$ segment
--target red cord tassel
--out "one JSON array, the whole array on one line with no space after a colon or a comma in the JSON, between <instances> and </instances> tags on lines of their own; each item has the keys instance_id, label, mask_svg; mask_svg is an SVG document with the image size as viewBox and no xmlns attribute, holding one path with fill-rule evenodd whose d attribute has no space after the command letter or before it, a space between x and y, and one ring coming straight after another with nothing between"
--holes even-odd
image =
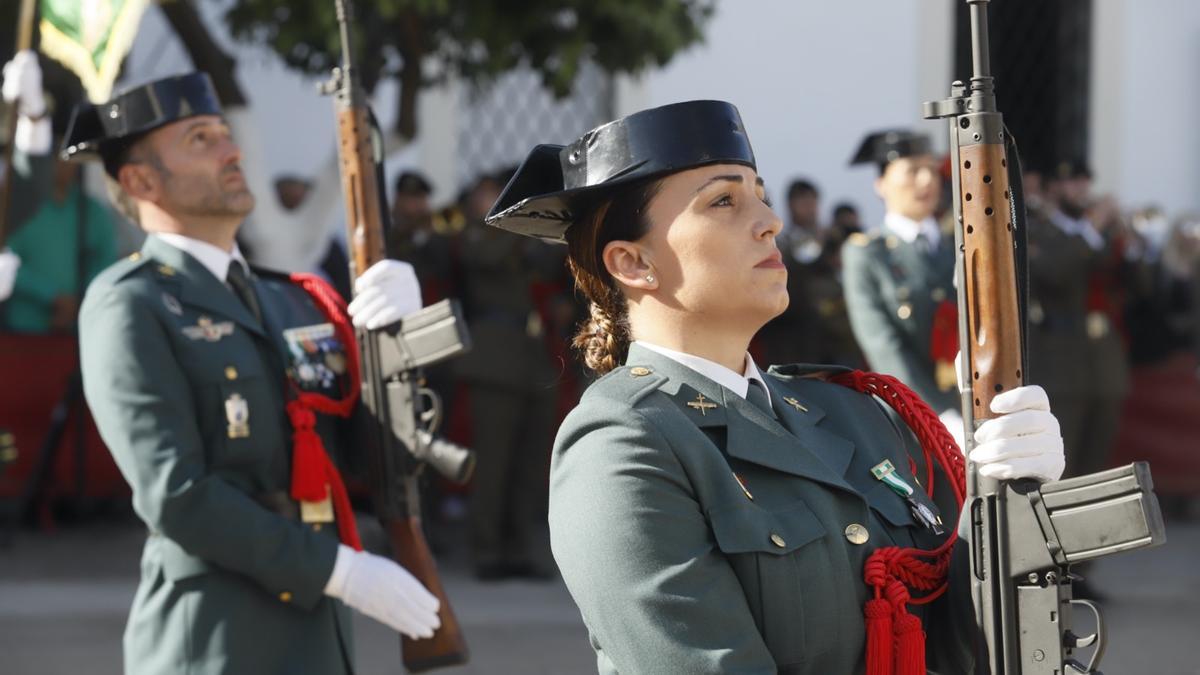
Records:
<instances>
[{"instance_id":1,"label":"red cord tassel","mask_svg":"<svg viewBox=\"0 0 1200 675\"><path fill-rule=\"evenodd\" d=\"M926 675L925 646L925 634L920 620L902 607L898 612L894 620L894 632L896 652L895 657L896 661L895 670L896 675Z\"/></svg>"},{"instance_id":2,"label":"red cord tassel","mask_svg":"<svg viewBox=\"0 0 1200 675\"><path fill-rule=\"evenodd\" d=\"M922 675L926 674L925 633L919 618L907 611L908 604L927 604L940 596L946 589L950 555L958 535L952 529L946 540L934 550L894 547L882 547L872 552L864 566L864 580L876 593L864 608L867 635L866 658L868 675ZM965 496L965 462L955 442L933 411L910 389L893 377L858 370L834 376L831 381L877 397L895 410L914 433L921 443L928 471L925 489L932 496L935 460L950 479L950 484L960 511ZM910 589L924 594L913 598Z\"/></svg>"},{"instance_id":3,"label":"red cord tassel","mask_svg":"<svg viewBox=\"0 0 1200 675\"><path fill-rule=\"evenodd\" d=\"M315 414L298 400L292 400L287 405L287 412L293 427L293 452L291 496L298 501L321 501L328 497L325 466L327 460L321 439L315 430Z\"/></svg>"},{"instance_id":4,"label":"red cord tassel","mask_svg":"<svg viewBox=\"0 0 1200 675\"><path fill-rule=\"evenodd\" d=\"M893 607L886 599L876 598L867 602L864 609L866 620L866 675L894 675L895 667L893 644Z\"/></svg>"}]
</instances>

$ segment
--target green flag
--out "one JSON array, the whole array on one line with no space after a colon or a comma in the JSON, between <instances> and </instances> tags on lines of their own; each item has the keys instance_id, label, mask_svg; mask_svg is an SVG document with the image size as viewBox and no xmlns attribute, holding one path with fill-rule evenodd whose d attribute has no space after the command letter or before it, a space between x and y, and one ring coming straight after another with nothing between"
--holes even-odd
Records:
<instances>
[{"instance_id":1,"label":"green flag","mask_svg":"<svg viewBox=\"0 0 1200 675\"><path fill-rule=\"evenodd\" d=\"M122 61L131 46L149 0L40 0L41 23L39 27L42 52L66 66L80 78L90 100L101 103L109 98Z\"/></svg>"}]
</instances>

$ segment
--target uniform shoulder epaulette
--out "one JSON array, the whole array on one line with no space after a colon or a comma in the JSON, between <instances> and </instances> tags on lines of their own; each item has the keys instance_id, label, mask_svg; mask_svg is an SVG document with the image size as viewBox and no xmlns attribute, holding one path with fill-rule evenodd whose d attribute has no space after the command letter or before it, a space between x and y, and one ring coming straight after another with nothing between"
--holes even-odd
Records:
<instances>
[{"instance_id":1,"label":"uniform shoulder epaulette","mask_svg":"<svg viewBox=\"0 0 1200 675\"><path fill-rule=\"evenodd\" d=\"M655 391L669 379L644 366L621 366L611 371L594 382L587 390L587 394L624 402L634 406L651 393Z\"/></svg>"},{"instance_id":2,"label":"uniform shoulder epaulette","mask_svg":"<svg viewBox=\"0 0 1200 675\"><path fill-rule=\"evenodd\" d=\"M92 284L105 285L111 285L129 277L140 270L147 268L152 261L139 252L135 252L113 263L98 275Z\"/></svg>"},{"instance_id":3,"label":"uniform shoulder epaulette","mask_svg":"<svg viewBox=\"0 0 1200 675\"><path fill-rule=\"evenodd\" d=\"M796 363L780 364L770 366L766 372L780 379L814 379L827 380L833 376L849 372L851 368L839 365Z\"/></svg>"},{"instance_id":4,"label":"uniform shoulder epaulette","mask_svg":"<svg viewBox=\"0 0 1200 675\"><path fill-rule=\"evenodd\" d=\"M848 243L855 246L864 247L868 245L874 241L878 240L878 236L861 232L854 232L849 235L847 239Z\"/></svg>"}]
</instances>

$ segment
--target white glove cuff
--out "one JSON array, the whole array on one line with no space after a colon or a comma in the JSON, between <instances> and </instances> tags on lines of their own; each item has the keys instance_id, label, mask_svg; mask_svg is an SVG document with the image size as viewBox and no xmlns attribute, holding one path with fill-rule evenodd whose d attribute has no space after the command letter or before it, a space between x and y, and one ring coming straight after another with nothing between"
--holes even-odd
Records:
<instances>
[{"instance_id":1,"label":"white glove cuff","mask_svg":"<svg viewBox=\"0 0 1200 675\"><path fill-rule=\"evenodd\" d=\"M44 155L50 152L52 141L52 131L50 119L45 117L35 120L23 115L18 117L14 138L14 149L28 155Z\"/></svg>"},{"instance_id":2,"label":"white glove cuff","mask_svg":"<svg viewBox=\"0 0 1200 675\"><path fill-rule=\"evenodd\" d=\"M339 544L333 569L329 579L324 589L324 594L333 597L341 599L344 594L346 583L358 552L352 548L343 544Z\"/></svg>"}]
</instances>

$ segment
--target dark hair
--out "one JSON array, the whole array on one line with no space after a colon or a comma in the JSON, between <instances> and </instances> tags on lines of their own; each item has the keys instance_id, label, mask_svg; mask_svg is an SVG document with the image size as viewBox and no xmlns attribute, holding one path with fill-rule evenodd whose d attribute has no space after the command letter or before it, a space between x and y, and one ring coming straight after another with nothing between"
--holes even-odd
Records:
<instances>
[{"instance_id":1,"label":"dark hair","mask_svg":"<svg viewBox=\"0 0 1200 675\"><path fill-rule=\"evenodd\" d=\"M625 298L618 285L606 269L603 258L604 249L611 241L636 241L646 234L650 226L646 208L661 186L661 180L648 180L619 188L603 200L581 208L574 224L566 232L568 247L568 266L574 278L576 287L589 300L589 318L582 322L573 340L573 345L581 354L586 366L601 376L619 366L626 356L631 339L628 322L628 311Z\"/></svg>"},{"instance_id":2,"label":"dark hair","mask_svg":"<svg viewBox=\"0 0 1200 675\"><path fill-rule=\"evenodd\" d=\"M855 206L847 202L841 202L834 207L833 212L834 218L845 213L852 213L857 215L858 212Z\"/></svg>"},{"instance_id":3,"label":"dark hair","mask_svg":"<svg viewBox=\"0 0 1200 675\"><path fill-rule=\"evenodd\" d=\"M790 183L787 192L787 198L789 201L799 196L810 196L819 197L819 192L814 183L805 179L797 179Z\"/></svg>"}]
</instances>

